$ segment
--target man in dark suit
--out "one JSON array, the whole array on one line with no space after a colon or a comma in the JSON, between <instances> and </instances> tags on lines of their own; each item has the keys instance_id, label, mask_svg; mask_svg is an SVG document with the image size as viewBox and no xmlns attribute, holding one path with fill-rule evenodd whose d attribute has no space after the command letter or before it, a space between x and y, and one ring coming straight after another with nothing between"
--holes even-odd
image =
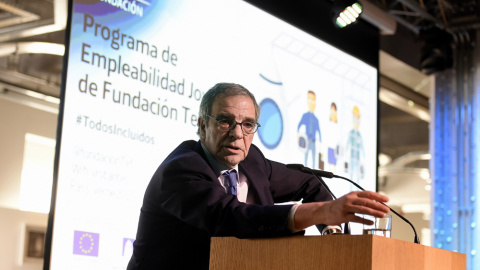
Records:
<instances>
[{"instance_id":1,"label":"man in dark suit","mask_svg":"<svg viewBox=\"0 0 480 270\"><path fill-rule=\"evenodd\" d=\"M216 85L205 94L201 102L198 122L200 141L186 141L179 145L163 162L157 170L147 188L141 211L134 251L127 269L209 269L210 240L211 236L233 236L241 238L268 237L292 235L312 225L319 225L320 230L327 225L337 225L347 222L370 223L354 213L382 216L390 210L379 202L385 202L389 199L382 195L370 191L353 192L333 201L331 197L315 178L310 175L289 169L283 164L266 159L258 148L252 144L253 136L257 129L260 109L253 95L240 84L221 83ZM297 201L302 199L304 203L293 205L273 205L279 202Z\"/></svg>"}]
</instances>

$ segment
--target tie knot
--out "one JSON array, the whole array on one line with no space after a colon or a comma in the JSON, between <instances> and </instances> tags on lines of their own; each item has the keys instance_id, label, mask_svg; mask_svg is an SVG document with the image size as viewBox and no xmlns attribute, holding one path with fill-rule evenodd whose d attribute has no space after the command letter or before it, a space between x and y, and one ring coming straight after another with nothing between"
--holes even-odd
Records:
<instances>
[{"instance_id":1,"label":"tie knot","mask_svg":"<svg viewBox=\"0 0 480 270\"><path fill-rule=\"evenodd\" d=\"M235 174L236 176L236 171L237 170L233 169L229 171L227 170L222 174L225 175L229 176L231 174Z\"/></svg>"}]
</instances>

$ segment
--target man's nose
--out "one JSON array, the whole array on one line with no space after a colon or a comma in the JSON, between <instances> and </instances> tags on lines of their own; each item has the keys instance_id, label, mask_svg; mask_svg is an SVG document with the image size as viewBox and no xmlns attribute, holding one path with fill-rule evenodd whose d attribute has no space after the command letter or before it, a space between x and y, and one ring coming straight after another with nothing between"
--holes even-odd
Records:
<instances>
[{"instance_id":1,"label":"man's nose","mask_svg":"<svg viewBox=\"0 0 480 270\"><path fill-rule=\"evenodd\" d=\"M244 135L242 128L242 125L237 123L236 124L234 128L230 130L230 135L238 139L242 138Z\"/></svg>"}]
</instances>

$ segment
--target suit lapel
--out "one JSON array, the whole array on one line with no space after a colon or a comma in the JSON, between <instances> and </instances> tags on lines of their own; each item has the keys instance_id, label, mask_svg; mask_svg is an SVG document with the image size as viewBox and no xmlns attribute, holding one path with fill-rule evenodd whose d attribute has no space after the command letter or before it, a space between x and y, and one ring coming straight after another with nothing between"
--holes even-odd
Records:
<instances>
[{"instance_id":1,"label":"suit lapel","mask_svg":"<svg viewBox=\"0 0 480 270\"><path fill-rule=\"evenodd\" d=\"M253 193L256 203L260 205L273 205L274 202L269 189L270 185L269 180L265 176L265 175L260 172L254 172L250 169L245 166L240 162L239 167L240 173L243 173L248 180L249 186L248 192Z\"/></svg>"},{"instance_id":2,"label":"suit lapel","mask_svg":"<svg viewBox=\"0 0 480 270\"><path fill-rule=\"evenodd\" d=\"M196 151L209 166L209 169L210 167L212 173L217 177L216 174L215 168L213 166L208 160L202 147L201 144L200 140L198 140L194 147L194 151Z\"/></svg>"}]
</instances>

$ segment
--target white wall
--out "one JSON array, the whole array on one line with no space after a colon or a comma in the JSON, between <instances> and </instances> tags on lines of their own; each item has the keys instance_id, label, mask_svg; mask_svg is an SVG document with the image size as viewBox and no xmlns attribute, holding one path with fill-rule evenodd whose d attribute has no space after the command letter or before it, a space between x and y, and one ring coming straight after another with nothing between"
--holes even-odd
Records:
<instances>
[{"instance_id":1,"label":"white wall","mask_svg":"<svg viewBox=\"0 0 480 270\"><path fill-rule=\"evenodd\" d=\"M0 97L0 215L0 269L5 270L25 270L42 269L43 261L30 262L21 264L23 253L23 233L25 226L47 227L47 214L20 211L19 208L21 177L23 158L25 134L30 133L50 138L55 139L57 126L57 115L55 114L36 109L7 100Z\"/></svg>"},{"instance_id":2,"label":"white wall","mask_svg":"<svg viewBox=\"0 0 480 270\"><path fill-rule=\"evenodd\" d=\"M38 259L36 260L32 259L24 261L23 256L24 252L25 226L31 226L47 228L47 224L48 214L29 212L22 211L14 209L0 208L0 237L1 241L0 248L0 269L5 270L39 270L43 268L43 259Z\"/></svg>"}]
</instances>

